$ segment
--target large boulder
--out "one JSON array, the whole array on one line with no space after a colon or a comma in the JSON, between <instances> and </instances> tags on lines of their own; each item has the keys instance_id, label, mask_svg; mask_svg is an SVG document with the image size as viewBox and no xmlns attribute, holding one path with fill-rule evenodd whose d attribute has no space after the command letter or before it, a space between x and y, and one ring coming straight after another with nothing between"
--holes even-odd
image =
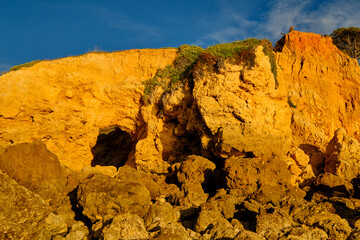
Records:
<instances>
[{"instance_id":1,"label":"large boulder","mask_svg":"<svg viewBox=\"0 0 360 240\"><path fill-rule=\"evenodd\" d=\"M50 206L38 195L19 185L0 170L0 239L39 239L42 231L45 226L45 219L50 213Z\"/></svg>"},{"instance_id":2,"label":"large boulder","mask_svg":"<svg viewBox=\"0 0 360 240\"><path fill-rule=\"evenodd\" d=\"M66 172L60 163L56 155L49 151L44 143L37 141L39 142L17 144L4 149L3 153L0 154L0 169L7 173L11 178L15 180L21 185L39 194L44 199L48 201L56 200L63 195L67 194L66 188L67 180Z\"/></svg>"},{"instance_id":3,"label":"large boulder","mask_svg":"<svg viewBox=\"0 0 360 240\"><path fill-rule=\"evenodd\" d=\"M123 181L118 181L118 180L102 174L98 174L91 177L80 184L77 191L77 196L78 206L84 209L82 213L86 216L93 222L105 222L110 220L120 213L122 214L127 213L137 214L142 218L147 212L150 205L150 193L143 184L135 182Z\"/></svg>"},{"instance_id":4,"label":"large boulder","mask_svg":"<svg viewBox=\"0 0 360 240\"><path fill-rule=\"evenodd\" d=\"M353 137L347 135L346 130L342 128L335 131L334 136L327 146L326 153L327 157L325 162L325 166L324 170L339 176L345 179L350 180L357 177L360 173L360 145L358 141Z\"/></svg>"}]
</instances>

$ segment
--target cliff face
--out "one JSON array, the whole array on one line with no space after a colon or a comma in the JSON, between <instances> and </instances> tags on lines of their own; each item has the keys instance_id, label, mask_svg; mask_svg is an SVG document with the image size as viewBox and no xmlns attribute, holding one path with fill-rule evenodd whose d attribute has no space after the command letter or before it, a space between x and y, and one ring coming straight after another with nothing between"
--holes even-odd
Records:
<instances>
[{"instance_id":1,"label":"cliff face","mask_svg":"<svg viewBox=\"0 0 360 240\"><path fill-rule=\"evenodd\" d=\"M226 59L219 68L217 59L198 60L188 80L192 85L181 85L169 92L157 89L152 95L152 104L145 106L141 99L144 91L143 81L154 76L157 70L171 64L176 56L176 49L142 50L133 50L114 53L92 53L81 56L41 62L32 67L9 73L1 77L0 96L1 135L0 142L2 146L38 140L45 142L48 148L57 155L62 163L73 169L79 170L91 164L110 165L106 158L112 158L116 155L128 155L128 164L147 171L166 173L172 162L182 155L197 153L208 157L253 156L259 157L284 156L294 147L302 146L303 151L325 152L326 145L337 128L344 127L351 137L359 138L359 124L358 97L360 69L356 61L341 53L331 42L331 38L313 34L293 31L285 36L276 49L278 72L275 80L268 58L262 51L262 47L258 47L253 69ZM128 148L106 155L108 141L113 141L113 147L122 145ZM319 165L325 163L321 156L314 160ZM117 167L126 161L127 157L119 160Z\"/></svg>"},{"instance_id":2,"label":"cliff face","mask_svg":"<svg viewBox=\"0 0 360 240\"><path fill-rule=\"evenodd\" d=\"M293 31L285 36L283 40L283 47L278 47L277 58L277 63L280 69L279 80L281 82L279 90L286 92L289 103L293 105L293 114L291 127L297 144L311 144L323 149L324 145L332 136L335 130L341 127L345 128L349 134L359 139L359 91L360 69L356 60L345 55L333 45L330 37L323 37L319 35L311 33L304 33Z\"/></svg>"},{"instance_id":3,"label":"cliff face","mask_svg":"<svg viewBox=\"0 0 360 240\"><path fill-rule=\"evenodd\" d=\"M41 140L46 143L47 147L58 156L61 162L73 169L80 170L85 166L89 166L93 157L91 149L96 143L100 129L116 125L133 136L141 120L139 114L144 88L142 82L155 74L157 70L173 62L176 55L176 49L152 50L134 50L110 53L91 53L76 57L72 57L51 61L43 61L30 68L25 68L1 76L0 97L0 145L5 146L13 143L32 142L36 140Z\"/></svg>"},{"instance_id":4,"label":"cliff face","mask_svg":"<svg viewBox=\"0 0 360 240\"><path fill-rule=\"evenodd\" d=\"M184 73L182 81L168 85L173 79L159 70L167 66L186 63L181 52L174 49L134 50L112 53L90 53L85 55L38 63L32 67L8 73L0 77L0 183L0 210L6 218L0 219L0 238L79 239L129 239L353 239L359 239L360 176L359 101L360 68L357 62L342 53L331 43L331 39L314 34L292 31L279 41L274 52L268 53L263 41L252 51L239 52L232 58L217 57L204 50ZM14 220L25 223L17 228L12 227ZM164 76L161 80L152 77L160 73ZM150 79L146 84L154 84L145 88L143 82ZM274 69L275 61L277 65L277 75Z\"/></svg>"}]
</instances>

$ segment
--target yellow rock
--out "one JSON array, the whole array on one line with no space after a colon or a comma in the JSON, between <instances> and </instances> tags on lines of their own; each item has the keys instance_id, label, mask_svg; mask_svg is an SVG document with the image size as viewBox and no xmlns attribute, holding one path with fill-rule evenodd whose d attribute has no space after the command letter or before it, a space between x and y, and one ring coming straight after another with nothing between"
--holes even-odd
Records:
<instances>
[{"instance_id":1,"label":"yellow rock","mask_svg":"<svg viewBox=\"0 0 360 240\"><path fill-rule=\"evenodd\" d=\"M95 144L100 129L114 124L133 135L140 122L139 115L144 87L142 82L154 76L157 70L173 62L176 56L176 49L145 49L143 50L133 50L110 53L90 53L80 56L40 62L31 67L8 73L0 77L0 146L6 146L13 143L32 142L39 139L45 142L49 150L56 154L61 162L72 169L79 170L85 166L89 166L92 159L91 149Z\"/></svg>"}]
</instances>

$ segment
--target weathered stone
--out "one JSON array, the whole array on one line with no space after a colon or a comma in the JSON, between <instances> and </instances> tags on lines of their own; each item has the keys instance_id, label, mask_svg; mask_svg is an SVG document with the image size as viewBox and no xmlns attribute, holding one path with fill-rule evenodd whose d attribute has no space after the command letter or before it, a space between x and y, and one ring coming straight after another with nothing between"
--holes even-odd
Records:
<instances>
[{"instance_id":1,"label":"weathered stone","mask_svg":"<svg viewBox=\"0 0 360 240\"><path fill-rule=\"evenodd\" d=\"M331 212L335 212L335 209L330 209L326 204L321 204L307 203L309 204L299 206L292 210L291 215L294 221L311 226L316 226L324 230L329 237L333 239L345 239L349 235L352 230L347 221L339 216Z\"/></svg>"},{"instance_id":2,"label":"weathered stone","mask_svg":"<svg viewBox=\"0 0 360 240\"><path fill-rule=\"evenodd\" d=\"M126 240L135 239L148 239L149 235L145 227L143 220L137 215L127 213L125 214L120 214L114 217L110 225L106 226L102 232L101 239L108 240L115 240L122 239Z\"/></svg>"},{"instance_id":3,"label":"weathered stone","mask_svg":"<svg viewBox=\"0 0 360 240\"><path fill-rule=\"evenodd\" d=\"M208 202L210 202L220 210L225 218L228 219L233 218L236 211L235 207L237 206L235 205L240 203L240 199L239 198L229 194L226 194L226 192L224 189L220 189L215 195L215 196L209 199Z\"/></svg>"},{"instance_id":4,"label":"weathered stone","mask_svg":"<svg viewBox=\"0 0 360 240\"><path fill-rule=\"evenodd\" d=\"M176 49L145 49L141 50L133 50L110 53L89 53L81 56L64 58L51 61L43 61L29 68L23 68L5 75L1 76L0 93L1 98L0 113L3 117L0 121L1 131L0 145L9 145L13 143L31 142L35 139L42 139L46 144L49 150L56 154L61 162L72 169L80 170L85 166L90 166L93 156L90 149L95 145L100 129L112 126L117 126L131 134L135 133L136 126L139 122L138 114L141 106L144 87L142 82L153 77L159 68L163 68L173 62L176 56Z\"/></svg>"},{"instance_id":5,"label":"weathered stone","mask_svg":"<svg viewBox=\"0 0 360 240\"><path fill-rule=\"evenodd\" d=\"M50 206L38 195L19 185L13 180L9 178L6 174L0 171L0 239L17 239L21 240L32 239L39 239L42 229L45 228L45 218L50 214Z\"/></svg>"},{"instance_id":6,"label":"weathered stone","mask_svg":"<svg viewBox=\"0 0 360 240\"><path fill-rule=\"evenodd\" d=\"M39 194L44 199L48 201L56 201L60 197L67 194L65 187L67 182L66 174L56 156L48 150L45 144L41 142L36 142L32 143L24 143L8 147L0 156L0 169L7 173L11 178L15 180L21 185Z\"/></svg>"},{"instance_id":7,"label":"weathered stone","mask_svg":"<svg viewBox=\"0 0 360 240\"><path fill-rule=\"evenodd\" d=\"M78 206L82 208L84 215L91 219L92 222L98 221L105 222L111 219L120 213L129 213L136 214L142 217L147 213L150 205L150 194L143 184L135 182L119 181L118 180L102 174L97 174L81 183L78 188L77 195Z\"/></svg>"},{"instance_id":8,"label":"weathered stone","mask_svg":"<svg viewBox=\"0 0 360 240\"><path fill-rule=\"evenodd\" d=\"M184 193L184 197L179 199L179 201L180 205L187 206L198 206L203 203L205 203L208 197L208 194L204 193L204 191L201 184L200 183L196 181L195 181L190 180L186 181L182 184L181 189Z\"/></svg>"},{"instance_id":9,"label":"weathered stone","mask_svg":"<svg viewBox=\"0 0 360 240\"><path fill-rule=\"evenodd\" d=\"M360 174L360 145L358 141L354 138L347 135L346 130L342 128L335 131L334 136L327 147L326 153L327 157L325 162L325 166L324 171L332 173L346 179L350 181L355 178Z\"/></svg>"},{"instance_id":10,"label":"weathered stone","mask_svg":"<svg viewBox=\"0 0 360 240\"><path fill-rule=\"evenodd\" d=\"M310 229L309 229L302 227L290 227L287 232L286 229L284 229L283 234L284 235L278 238L280 240L284 240L288 239L288 240L292 239L293 240L297 239L302 240L306 240L319 239L324 240L329 239L327 234L322 230L318 228Z\"/></svg>"},{"instance_id":11,"label":"weathered stone","mask_svg":"<svg viewBox=\"0 0 360 240\"><path fill-rule=\"evenodd\" d=\"M191 240L191 239L188 232L186 230L180 223L172 223L165 226L161 227L160 234L153 238L153 239L160 240L166 240L170 239L177 240Z\"/></svg>"},{"instance_id":12,"label":"weathered stone","mask_svg":"<svg viewBox=\"0 0 360 240\"><path fill-rule=\"evenodd\" d=\"M230 222L226 221L221 221L217 222L214 222L210 229L205 232L209 235L210 235L210 239L234 239L234 237L243 229L239 229L233 226Z\"/></svg>"},{"instance_id":13,"label":"weathered stone","mask_svg":"<svg viewBox=\"0 0 360 240\"><path fill-rule=\"evenodd\" d=\"M158 201L151 205L150 206L149 210L147 213L144 217L145 225L147 227L156 222L160 222L166 224L173 223L178 221L180 217L180 212L172 207L170 203L166 202L160 202Z\"/></svg>"},{"instance_id":14,"label":"weathered stone","mask_svg":"<svg viewBox=\"0 0 360 240\"><path fill-rule=\"evenodd\" d=\"M159 197L161 193L161 189L158 183L154 181L154 179L148 174L139 170L137 170L129 166L124 166L119 168L115 178L119 179L121 181L129 181L138 182L144 184L150 193L152 199L155 199Z\"/></svg>"},{"instance_id":15,"label":"weathered stone","mask_svg":"<svg viewBox=\"0 0 360 240\"><path fill-rule=\"evenodd\" d=\"M216 167L214 163L207 159L203 157L194 155L191 155L187 157L185 161L181 162L179 169L177 173L178 182L183 183L188 180L196 181L200 183L206 183L208 182L212 172Z\"/></svg>"},{"instance_id":16,"label":"weathered stone","mask_svg":"<svg viewBox=\"0 0 360 240\"><path fill-rule=\"evenodd\" d=\"M331 173L325 173L321 174L316 178L315 185L316 186L329 194L330 196L336 192L348 197L349 196L353 193L353 185L347 180Z\"/></svg>"},{"instance_id":17,"label":"weathered stone","mask_svg":"<svg viewBox=\"0 0 360 240\"><path fill-rule=\"evenodd\" d=\"M77 223L73 224L69 232L65 237L66 240L87 240L87 236L89 235L89 231L87 227L85 226L83 222L75 222Z\"/></svg>"},{"instance_id":18,"label":"weathered stone","mask_svg":"<svg viewBox=\"0 0 360 240\"><path fill-rule=\"evenodd\" d=\"M236 240L264 240L266 239L262 236L254 232L246 230L245 230L241 232L233 239Z\"/></svg>"},{"instance_id":19,"label":"weathered stone","mask_svg":"<svg viewBox=\"0 0 360 240\"><path fill-rule=\"evenodd\" d=\"M213 225L218 222L228 222L222 215L218 208L217 207L210 203L205 203L200 206L200 211L195 223L194 229L198 232L202 232L206 230L210 225Z\"/></svg>"},{"instance_id":20,"label":"weathered stone","mask_svg":"<svg viewBox=\"0 0 360 240\"><path fill-rule=\"evenodd\" d=\"M268 208L262 208L256 218L256 231L258 234L263 236L268 239L278 239L280 235L281 237L282 230L293 226L296 225L292 220L286 208L282 209L270 207Z\"/></svg>"},{"instance_id":21,"label":"weathered stone","mask_svg":"<svg viewBox=\"0 0 360 240\"><path fill-rule=\"evenodd\" d=\"M116 167L112 166L103 166L97 165L94 167L84 167L82 170L82 172L86 175L94 174L99 173L110 176L111 177L115 177L117 173L117 171Z\"/></svg>"}]
</instances>

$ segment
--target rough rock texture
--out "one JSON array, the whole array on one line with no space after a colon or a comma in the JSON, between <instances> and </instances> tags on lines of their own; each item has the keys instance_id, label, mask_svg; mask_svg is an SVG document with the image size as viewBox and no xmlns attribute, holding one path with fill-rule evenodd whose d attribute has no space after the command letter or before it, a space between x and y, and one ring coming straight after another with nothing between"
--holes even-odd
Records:
<instances>
[{"instance_id":1,"label":"rough rock texture","mask_svg":"<svg viewBox=\"0 0 360 240\"><path fill-rule=\"evenodd\" d=\"M92 158L91 149L95 144L100 129L110 126L116 126L133 135L141 121L139 113L144 86L142 82L154 76L157 70L164 67L172 62L176 56L176 49L146 49L142 50L133 50L110 53L91 53L75 57L71 57L50 61L43 61L30 68L24 68L1 76L0 93L0 144L4 146L13 143L31 142L40 139L45 142L49 150L56 154L61 162L73 169L80 170L85 166L90 166Z\"/></svg>"},{"instance_id":2,"label":"rough rock texture","mask_svg":"<svg viewBox=\"0 0 360 240\"><path fill-rule=\"evenodd\" d=\"M114 217L110 225L104 228L102 232L101 239L106 240L115 240L122 239L126 240L135 239L148 239L149 235L145 228L144 221L137 215L135 215L129 213L118 215Z\"/></svg>"},{"instance_id":3,"label":"rough rock texture","mask_svg":"<svg viewBox=\"0 0 360 240\"><path fill-rule=\"evenodd\" d=\"M96 221L105 222L112 219L119 213L129 213L136 214L142 217L147 213L150 205L150 194L143 184L134 182L123 181L121 182L115 179L105 175L97 174L86 180L80 184L77 193L78 204L83 210L83 214L85 215L94 222Z\"/></svg>"},{"instance_id":4,"label":"rough rock texture","mask_svg":"<svg viewBox=\"0 0 360 240\"><path fill-rule=\"evenodd\" d=\"M327 147L326 153L327 157L325 162L325 166L324 170L331 173L335 174L345 179L350 180L357 177L360 173L360 145L358 141L354 138L347 135L345 129L342 128L335 131L334 136L330 142Z\"/></svg>"},{"instance_id":5,"label":"rough rock texture","mask_svg":"<svg viewBox=\"0 0 360 240\"><path fill-rule=\"evenodd\" d=\"M145 186L150 193L152 199L155 199L161 196L161 188L158 183L156 183L152 177L148 174L144 172L135 169L129 166L124 166L119 168L117 173L115 177L117 179L120 181L128 181L139 182L145 185Z\"/></svg>"},{"instance_id":6,"label":"rough rock texture","mask_svg":"<svg viewBox=\"0 0 360 240\"><path fill-rule=\"evenodd\" d=\"M17 184L15 181L10 178L0 170L0 239L37 239L44 225L44 219L50 212L50 206L38 195Z\"/></svg>"},{"instance_id":7,"label":"rough rock texture","mask_svg":"<svg viewBox=\"0 0 360 240\"><path fill-rule=\"evenodd\" d=\"M129 238L176 239L356 239L359 235L360 184L359 169L359 99L360 69L357 63L342 53L331 43L331 39L314 34L292 31L277 43L276 61L260 46L254 48L254 67L238 58L222 58L203 51L176 86L156 86L151 93L144 91L143 81L153 77L157 70L169 64L177 65L183 56L174 49L146 50L135 50L113 53L92 53L77 57L41 62L29 68L0 76L0 168L10 175L0 175L0 234L0 238L31 239L124 239ZM175 79L165 78L159 81L169 82ZM14 221L23 223L14 227ZM277 62L277 75L274 67Z\"/></svg>"},{"instance_id":8,"label":"rough rock texture","mask_svg":"<svg viewBox=\"0 0 360 240\"><path fill-rule=\"evenodd\" d=\"M13 179L28 189L37 193L44 199L48 201L54 200L62 195L66 195L67 178L65 170L62 167L56 155L55 155L47 149L45 144L41 142L36 142L34 143L29 143L17 144L4 149L0 156L0 169L8 174Z\"/></svg>"},{"instance_id":9,"label":"rough rock texture","mask_svg":"<svg viewBox=\"0 0 360 240\"><path fill-rule=\"evenodd\" d=\"M292 31L283 38L276 48L277 56L279 87L279 91L284 91L286 99L292 107L292 119L291 124L292 132L296 145L301 144L307 144L319 147L324 151L327 143L336 129L343 127L347 130L350 136L358 137L360 133L359 128L359 113L358 109L360 101L358 93L360 88L359 82L360 76L360 67L356 60L351 58L344 54L333 45L330 37L325 37L312 33L304 33L296 31Z\"/></svg>"}]
</instances>

